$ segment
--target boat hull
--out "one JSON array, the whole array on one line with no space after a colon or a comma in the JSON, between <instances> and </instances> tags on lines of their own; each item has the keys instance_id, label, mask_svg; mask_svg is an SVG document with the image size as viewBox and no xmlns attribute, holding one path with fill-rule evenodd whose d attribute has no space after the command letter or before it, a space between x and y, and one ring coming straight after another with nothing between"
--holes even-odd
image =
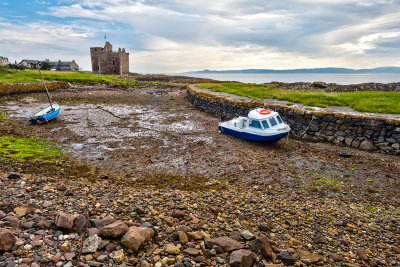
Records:
<instances>
[{"instance_id":1,"label":"boat hull","mask_svg":"<svg viewBox=\"0 0 400 267\"><path fill-rule=\"evenodd\" d=\"M288 132L281 133L273 135L265 136L258 135L245 132L241 132L237 131L221 126L217 127L221 132L237 137L248 140L264 142L269 143L273 143L277 142L288 134Z\"/></svg>"},{"instance_id":2,"label":"boat hull","mask_svg":"<svg viewBox=\"0 0 400 267\"><path fill-rule=\"evenodd\" d=\"M60 109L59 105L56 103L54 104L53 105L53 109L50 107L48 107L37 113L28 119L31 123L38 124L46 122L53 119L59 115Z\"/></svg>"}]
</instances>

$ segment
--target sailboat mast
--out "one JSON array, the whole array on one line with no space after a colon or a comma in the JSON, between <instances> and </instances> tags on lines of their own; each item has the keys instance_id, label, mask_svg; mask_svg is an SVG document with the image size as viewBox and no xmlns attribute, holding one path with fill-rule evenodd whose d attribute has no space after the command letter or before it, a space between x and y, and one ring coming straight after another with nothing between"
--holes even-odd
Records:
<instances>
[{"instance_id":1,"label":"sailboat mast","mask_svg":"<svg viewBox=\"0 0 400 267\"><path fill-rule=\"evenodd\" d=\"M38 69L42 80L42 82L45 88L47 95L51 108L52 110L53 108L51 100L47 87L45 83L42 75L40 70L41 66L40 62L38 65Z\"/></svg>"}]
</instances>

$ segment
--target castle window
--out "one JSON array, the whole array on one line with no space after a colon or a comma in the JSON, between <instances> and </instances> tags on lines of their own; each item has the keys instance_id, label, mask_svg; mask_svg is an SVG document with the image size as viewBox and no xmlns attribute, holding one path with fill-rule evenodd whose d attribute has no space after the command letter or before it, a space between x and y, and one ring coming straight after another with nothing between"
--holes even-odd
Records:
<instances>
[{"instance_id":1,"label":"castle window","mask_svg":"<svg viewBox=\"0 0 400 267\"><path fill-rule=\"evenodd\" d=\"M113 59L113 67L115 65L115 61Z\"/></svg>"}]
</instances>

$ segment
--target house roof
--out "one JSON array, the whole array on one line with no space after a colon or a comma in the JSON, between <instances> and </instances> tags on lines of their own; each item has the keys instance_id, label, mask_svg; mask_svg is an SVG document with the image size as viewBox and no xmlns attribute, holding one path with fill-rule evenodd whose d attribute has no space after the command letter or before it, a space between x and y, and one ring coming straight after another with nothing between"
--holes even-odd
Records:
<instances>
[{"instance_id":1,"label":"house roof","mask_svg":"<svg viewBox=\"0 0 400 267\"><path fill-rule=\"evenodd\" d=\"M0 56L0 58L5 59L6 59L9 60L7 59L9 58Z\"/></svg>"},{"instance_id":2,"label":"house roof","mask_svg":"<svg viewBox=\"0 0 400 267\"><path fill-rule=\"evenodd\" d=\"M63 62L55 61L56 62L51 61L50 60L49 65L53 66L52 65L56 66L59 65L70 65L74 62L70 61L61 61Z\"/></svg>"},{"instance_id":3,"label":"house roof","mask_svg":"<svg viewBox=\"0 0 400 267\"><path fill-rule=\"evenodd\" d=\"M21 62L21 63L25 61L26 62L30 64L37 64L41 61L35 60L31 60L23 59Z\"/></svg>"}]
</instances>

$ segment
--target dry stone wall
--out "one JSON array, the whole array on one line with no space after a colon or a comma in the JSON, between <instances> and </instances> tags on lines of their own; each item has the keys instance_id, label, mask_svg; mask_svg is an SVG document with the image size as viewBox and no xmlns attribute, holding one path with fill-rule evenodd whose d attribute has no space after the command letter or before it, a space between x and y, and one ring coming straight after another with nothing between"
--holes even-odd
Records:
<instances>
[{"instance_id":1,"label":"dry stone wall","mask_svg":"<svg viewBox=\"0 0 400 267\"><path fill-rule=\"evenodd\" d=\"M329 92L347 92L370 91L381 91L400 92L400 83L389 83L385 84L379 83L366 83L358 84L342 85L334 83L316 82L311 83L307 82L285 83L281 83L277 82L275 83L280 89L291 90L309 90Z\"/></svg>"},{"instance_id":2,"label":"dry stone wall","mask_svg":"<svg viewBox=\"0 0 400 267\"><path fill-rule=\"evenodd\" d=\"M388 154L400 155L400 120L394 120L364 116L338 113L305 110L283 105L272 104L265 107L277 111L281 116L290 126L295 137L307 140L321 142L327 142L342 146L347 146L367 151L376 151ZM253 101L229 98L220 94L198 89L194 87L187 87L188 98L194 106L205 111L216 115L225 121L238 115L247 116L250 109L257 107L263 106L262 102Z\"/></svg>"}]
</instances>

